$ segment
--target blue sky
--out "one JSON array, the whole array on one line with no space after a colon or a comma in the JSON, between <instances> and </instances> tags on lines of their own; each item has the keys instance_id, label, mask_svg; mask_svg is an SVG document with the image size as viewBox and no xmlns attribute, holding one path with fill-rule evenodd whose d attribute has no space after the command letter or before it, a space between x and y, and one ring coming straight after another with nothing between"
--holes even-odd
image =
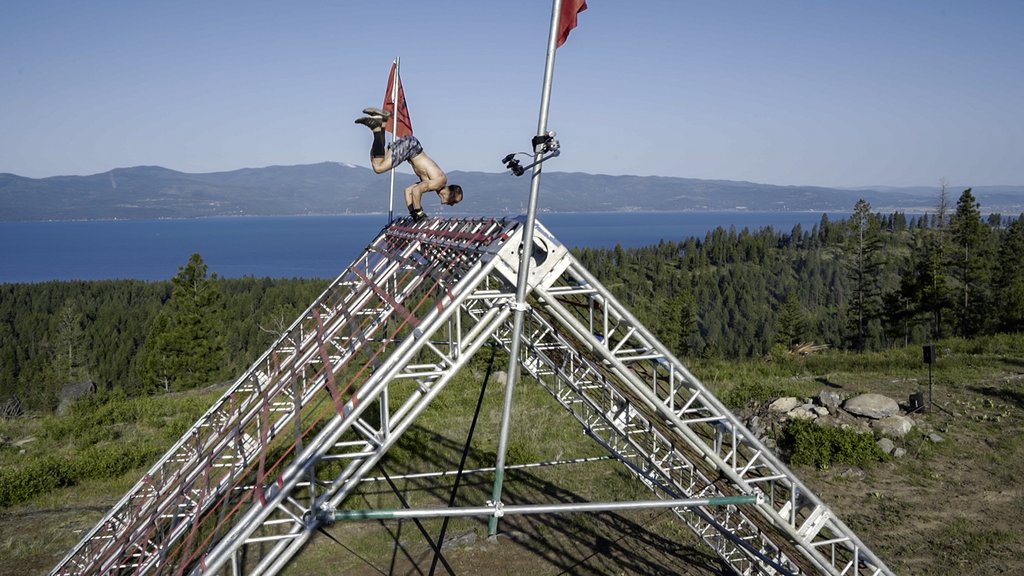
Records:
<instances>
[{"instance_id":1,"label":"blue sky","mask_svg":"<svg viewBox=\"0 0 1024 576\"><path fill-rule=\"evenodd\" d=\"M390 62L398 55L415 130L429 153L447 170L501 171L500 157L526 148L537 127L550 8L548 0L517 1L453 0L376 2L160 1L14 0L0 9L0 171L32 177L99 173L118 167L153 164L191 173L331 161L368 165L369 131L351 122L365 105L381 105ZM549 127L557 131L563 151L548 170L742 180L776 184L849 186L964 185L1024 184L1024 2L914 0L841 2L797 1L590 0L578 27L557 55Z\"/></svg>"}]
</instances>

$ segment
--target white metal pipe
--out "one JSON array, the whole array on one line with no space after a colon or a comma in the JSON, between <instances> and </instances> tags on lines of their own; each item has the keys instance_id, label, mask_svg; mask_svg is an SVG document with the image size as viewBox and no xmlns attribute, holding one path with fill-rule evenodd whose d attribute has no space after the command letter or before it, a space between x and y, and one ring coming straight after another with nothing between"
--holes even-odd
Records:
<instances>
[{"instance_id":1,"label":"white metal pipe","mask_svg":"<svg viewBox=\"0 0 1024 576\"><path fill-rule=\"evenodd\" d=\"M492 500L500 503L508 441L514 388L519 376L518 360L526 301L530 261L533 253L533 240L542 168L540 162L534 162L527 217L525 226L518 273L512 339L510 347L504 403L500 428L499 443L497 450L495 480L492 492ZM541 102L538 124L537 136L544 136L546 132L555 60L556 44L560 14L561 0L553 0ZM489 522L489 534L494 535L497 530L497 518L493 516ZM537 145L533 151L539 157L541 153L541 146Z\"/></svg>"},{"instance_id":2,"label":"white metal pipe","mask_svg":"<svg viewBox=\"0 0 1024 576\"><path fill-rule=\"evenodd\" d=\"M703 499L682 499L589 503L518 505L504 506L499 503L492 503L486 506L443 508L372 510L339 510L333 512L333 519L338 520L351 520L425 518L476 516L488 516L498 518L507 515L541 514L583 512L596 512L664 508L687 508L709 506L731 506L757 503L762 497L753 494L749 495L714 497Z\"/></svg>"},{"instance_id":3,"label":"white metal pipe","mask_svg":"<svg viewBox=\"0 0 1024 576\"><path fill-rule=\"evenodd\" d=\"M392 143L397 136L397 126L399 111L398 94L398 90L400 74L400 57L396 57L395 62L394 78L392 80L392 92L391 97L393 105L392 120ZM388 224L390 225L393 221L394 190L396 167L392 166L390 172L390 186L389 201Z\"/></svg>"}]
</instances>

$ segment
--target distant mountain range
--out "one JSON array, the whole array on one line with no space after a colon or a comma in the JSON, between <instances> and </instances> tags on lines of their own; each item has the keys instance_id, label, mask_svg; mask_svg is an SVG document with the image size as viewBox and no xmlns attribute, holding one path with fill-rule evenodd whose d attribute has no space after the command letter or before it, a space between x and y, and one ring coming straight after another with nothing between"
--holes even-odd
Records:
<instances>
[{"instance_id":1,"label":"distant mountain range","mask_svg":"<svg viewBox=\"0 0 1024 576\"><path fill-rule=\"evenodd\" d=\"M369 168L327 161L313 165L275 166L209 173L184 173L156 166L122 168L87 176L60 176L36 179L0 173L0 217L1 221L188 218L218 216L335 214L386 213L389 176L374 174ZM580 173L544 172L539 210L551 212L673 211L710 210L850 212L859 198L868 201L875 211L935 211L939 189L879 187L860 189L770 185L736 181L646 176L615 176ZM509 173L449 172L449 181L464 186L465 202L454 208L440 208L433 198L423 201L428 214L518 214L526 212L530 186L530 173L518 178ZM1024 213L1024 186L977 186L972 189L984 213L999 212L1009 216ZM415 180L411 174L399 173L396 178L396 213L405 214L401 190ZM963 190L949 189L949 201L953 206Z\"/></svg>"}]
</instances>

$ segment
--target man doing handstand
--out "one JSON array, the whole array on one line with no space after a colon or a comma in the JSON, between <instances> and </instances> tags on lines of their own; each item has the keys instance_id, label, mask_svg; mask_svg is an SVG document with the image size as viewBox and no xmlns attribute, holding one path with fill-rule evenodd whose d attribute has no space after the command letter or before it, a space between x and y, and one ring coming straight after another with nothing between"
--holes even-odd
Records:
<instances>
[{"instance_id":1,"label":"man doing handstand","mask_svg":"<svg viewBox=\"0 0 1024 576\"><path fill-rule=\"evenodd\" d=\"M442 204L453 205L461 201L463 197L462 188L455 184L448 184L446 174L424 151L418 139L411 135L397 138L389 145L385 147L384 125L391 113L375 108L366 108L363 112L367 115L356 119L354 123L363 124L373 131L373 142L370 152L372 169L379 175L408 160L420 181L405 189L405 198L410 214L417 223L427 217L422 208L421 201L423 194L429 191L436 191Z\"/></svg>"}]
</instances>

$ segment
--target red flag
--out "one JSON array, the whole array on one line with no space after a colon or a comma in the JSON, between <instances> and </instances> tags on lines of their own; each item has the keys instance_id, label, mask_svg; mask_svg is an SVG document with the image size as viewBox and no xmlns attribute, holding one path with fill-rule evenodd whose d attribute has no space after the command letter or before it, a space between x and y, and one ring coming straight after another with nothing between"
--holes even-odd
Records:
<instances>
[{"instance_id":1,"label":"red flag","mask_svg":"<svg viewBox=\"0 0 1024 576\"><path fill-rule=\"evenodd\" d=\"M587 9L587 5L586 0L563 0L560 8L559 29L557 43L556 47L561 47L566 41L571 30L577 26L578 14Z\"/></svg>"},{"instance_id":2,"label":"red flag","mask_svg":"<svg viewBox=\"0 0 1024 576\"><path fill-rule=\"evenodd\" d=\"M410 115L400 77L397 74L397 64L393 63L390 74L384 101L383 110L391 112L392 115L385 124L385 131L393 133L396 138L411 135L413 134ZM398 88L397 90L398 98L398 111L396 115L394 102L393 98L394 84L397 75ZM397 130L395 127L395 118L397 118Z\"/></svg>"}]
</instances>

